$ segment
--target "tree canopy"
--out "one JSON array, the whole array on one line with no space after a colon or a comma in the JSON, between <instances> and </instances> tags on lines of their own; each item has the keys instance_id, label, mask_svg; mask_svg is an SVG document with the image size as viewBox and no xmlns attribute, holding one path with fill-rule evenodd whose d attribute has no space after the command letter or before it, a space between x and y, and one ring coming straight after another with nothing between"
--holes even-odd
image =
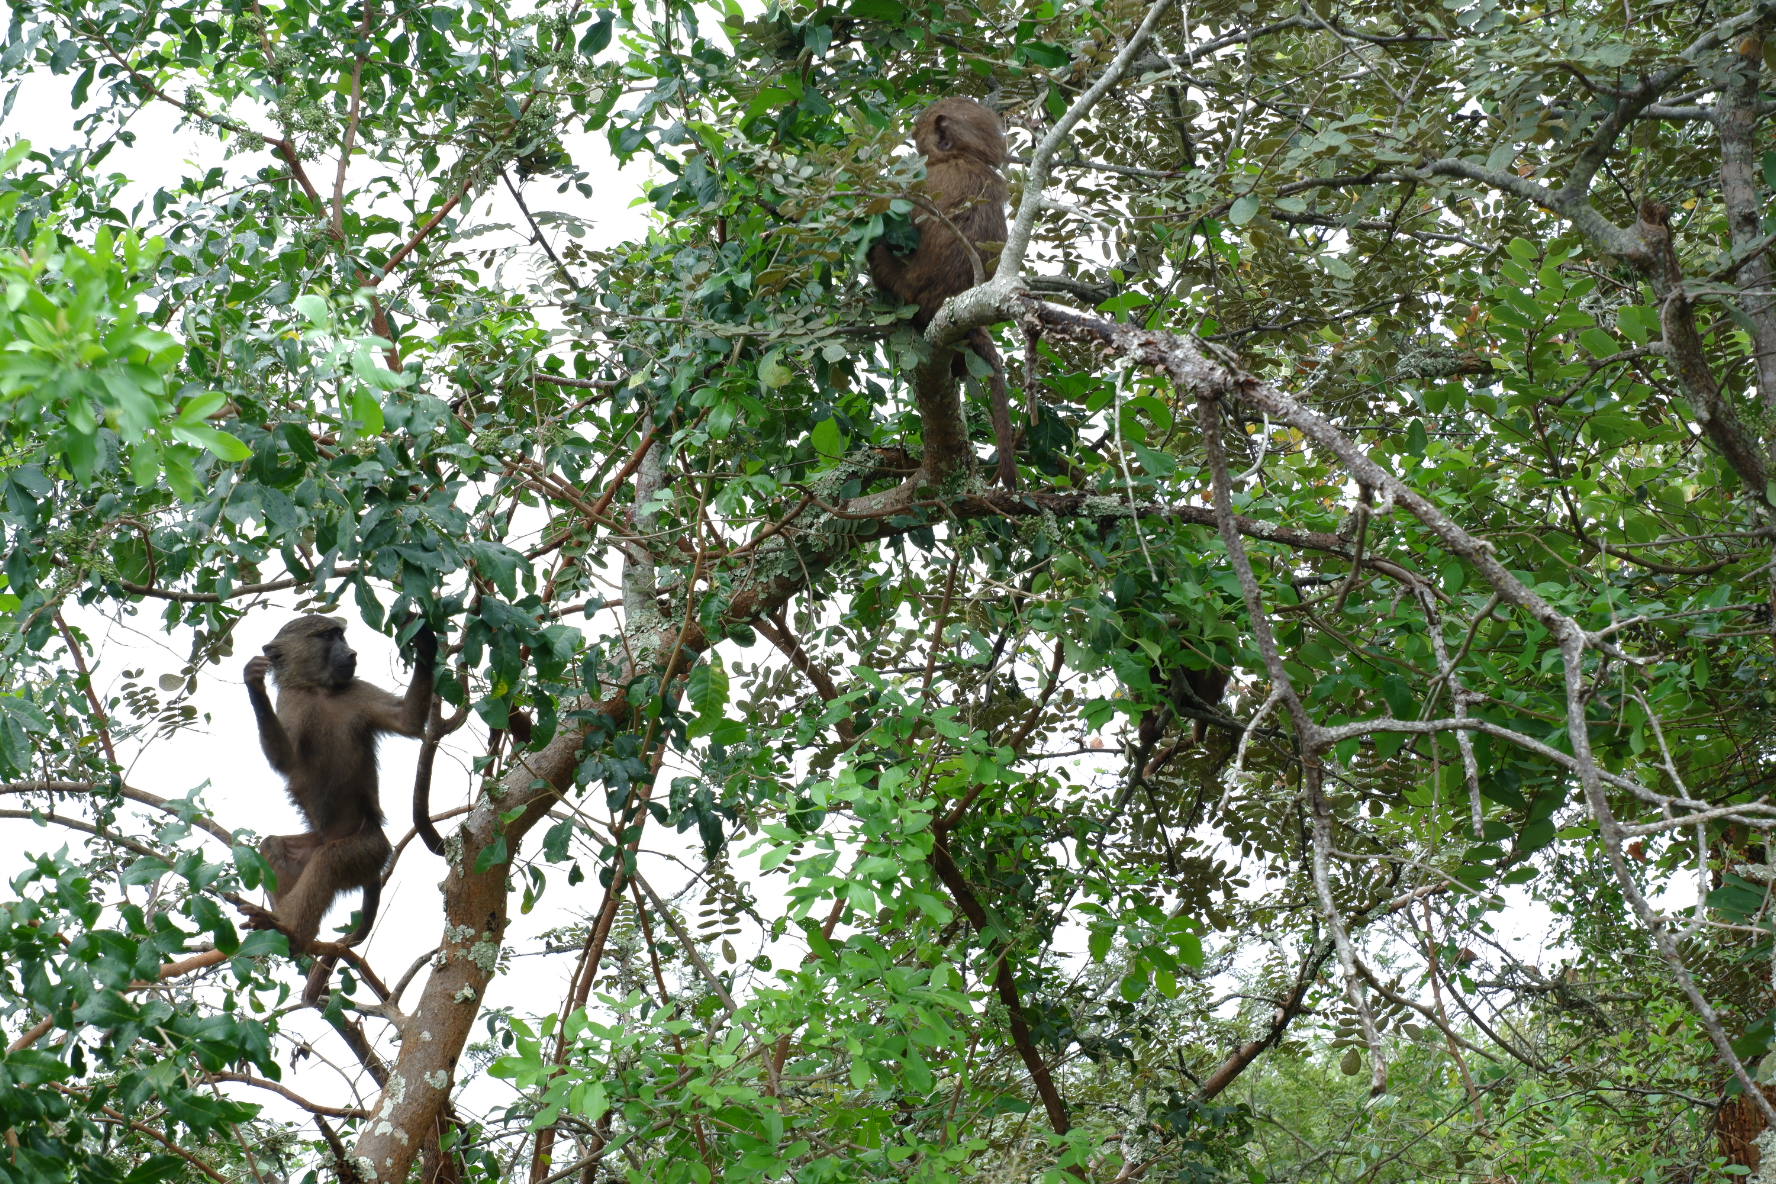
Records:
<instances>
[{"instance_id":1,"label":"tree canopy","mask_svg":"<svg viewBox=\"0 0 1776 1184\"><path fill-rule=\"evenodd\" d=\"M9 11L0 169L0 814L17 858L0 912L0 1180L705 1181L1300 1181L1776 1179L1771 922L1772 627L1776 619L1776 1L1224 0L442 3L42 2ZM233 640L299 608L343 614L355 634L441 638L439 705L421 749L466 752L468 809L447 814L434 954L409 969L356 946L314 1012L280 934L247 931L227 898L264 886L255 840L285 823L212 806L200 690L239 678ZM917 333L868 280L870 245L907 240L920 161L903 143L920 108L953 93L994 106L1010 131L1010 229L993 273ZM957 378L949 349L985 326L1010 372L1019 482L995 485L983 374ZM188 655L177 677L144 682L107 623L130 621ZM222 163L181 169L138 127L157 110ZM407 785L384 785L398 870L435 857L403 838ZM145 749L181 754L189 780L139 784L131 763ZM32 130L45 94L69 104L70 136ZM541 908L561 923L514 944L508 923ZM637 234L601 221L635 199Z\"/></svg>"}]
</instances>

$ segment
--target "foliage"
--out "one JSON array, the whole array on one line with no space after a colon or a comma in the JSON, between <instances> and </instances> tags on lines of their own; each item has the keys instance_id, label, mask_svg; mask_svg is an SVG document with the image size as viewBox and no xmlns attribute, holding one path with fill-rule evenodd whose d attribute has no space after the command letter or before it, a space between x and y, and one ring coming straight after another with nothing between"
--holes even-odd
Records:
<instances>
[{"instance_id":1,"label":"foliage","mask_svg":"<svg viewBox=\"0 0 1776 1184\"><path fill-rule=\"evenodd\" d=\"M0 57L8 113L66 96L72 140L0 143L0 792L26 852L2 915L1 1180L287 1177L688 1181L1725 1179L1750 1166L1776 1010L1767 979L1776 420L1775 13L1767 3L1079 3L677 4L215 6L116 3L16 5ZM438 954L401 979L366 945L319 1016L301 1010L276 936L240 937L224 896L258 880L245 817L131 776L138 752L173 748L203 768L202 685L235 644L291 608L315 605L409 640L423 617L445 641L439 692L473 808L451 819ZM993 99L1013 129L1015 214L999 275L916 340L866 282L869 244L899 232L918 165L893 149L918 105L951 90ZM987 487L985 414L941 350L977 324L997 331L1023 424L1018 491ZM281 1088L311 1039L369 1075L365 1099ZM482 1006L522 955L560 965L560 996ZM158 683L120 637L132 618L183 656ZM1180 702L1179 673L1231 672L1221 703ZM513 905L555 926L542 940L508 938ZM136 129L145 107L177 122L163 145ZM633 234L609 227L639 193Z\"/></svg>"}]
</instances>

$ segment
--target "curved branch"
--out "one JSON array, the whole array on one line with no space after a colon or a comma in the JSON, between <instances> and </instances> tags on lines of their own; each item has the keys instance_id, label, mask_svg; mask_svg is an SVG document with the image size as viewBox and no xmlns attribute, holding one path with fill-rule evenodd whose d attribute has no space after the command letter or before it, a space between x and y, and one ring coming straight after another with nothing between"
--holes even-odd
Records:
<instances>
[{"instance_id":1,"label":"curved branch","mask_svg":"<svg viewBox=\"0 0 1776 1184\"><path fill-rule=\"evenodd\" d=\"M1012 281L1022 269L1035 221L1044 204L1044 196L1056 153L1075 127L1124 76L1132 63L1150 40L1159 22L1172 8L1174 0L1156 0L1149 8L1135 32L1099 78L1074 101L1037 144L1032 154L1023 192L994 275L995 280Z\"/></svg>"}]
</instances>

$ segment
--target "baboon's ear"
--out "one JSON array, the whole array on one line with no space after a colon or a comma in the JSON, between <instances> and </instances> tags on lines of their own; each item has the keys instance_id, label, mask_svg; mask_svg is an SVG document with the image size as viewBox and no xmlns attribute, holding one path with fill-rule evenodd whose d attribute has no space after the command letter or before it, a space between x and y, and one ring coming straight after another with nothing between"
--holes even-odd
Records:
<instances>
[{"instance_id":1,"label":"baboon's ear","mask_svg":"<svg viewBox=\"0 0 1776 1184\"><path fill-rule=\"evenodd\" d=\"M948 117L940 115L936 121L936 139L939 147L947 151L953 149L953 141Z\"/></svg>"}]
</instances>

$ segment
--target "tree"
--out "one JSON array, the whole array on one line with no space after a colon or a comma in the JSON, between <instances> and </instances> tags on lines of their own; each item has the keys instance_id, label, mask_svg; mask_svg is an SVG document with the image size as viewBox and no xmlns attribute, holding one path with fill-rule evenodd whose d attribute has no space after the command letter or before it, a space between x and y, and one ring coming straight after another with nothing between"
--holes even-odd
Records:
<instances>
[{"instance_id":1,"label":"tree","mask_svg":"<svg viewBox=\"0 0 1776 1184\"><path fill-rule=\"evenodd\" d=\"M76 853L34 853L0 922L10 1037L0 1101L7 1179L247 1178L688 1180L1419 1178L1447 1169L1581 1178L1557 1150L1574 1131L1647 1173L1756 1165L1772 1019L1767 932L1776 308L1771 4L991 4L677 5L209 7L120 3L16 7L0 62L11 82L66 79L81 143L10 145L0 189L4 531L0 816L61 828ZM402 981L362 946L324 1011L334 1047L375 1081L368 1105L288 1090L296 975L273 934L243 935L223 898L264 874L236 819L126 775L136 747L190 743L191 689L254 609L283 594L345 609L391 637L429 621L446 645L433 734L477 744L471 809L449 820L438 955ZM921 102L954 91L992 99L1014 129L1013 223L995 272L915 337L867 286L863 255L907 217L915 165L892 151ZM1022 410L1019 490L988 487L983 409L941 350L982 325L999 332ZM147 106L229 146L229 161L126 206L132 116ZM547 947L569 987L536 1014L485 1002L509 951L513 898L571 918ZM97 623L152 607L192 657L183 685L102 693L128 656L95 644ZM606 180L588 134L649 171L647 233L601 245L586 214ZM1515 898L1554 920L1557 952L1539 961L1500 935ZM683 893L652 842L677 831L701 859ZM254 1106L277 1093L308 1112L300 1128Z\"/></svg>"}]
</instances>

